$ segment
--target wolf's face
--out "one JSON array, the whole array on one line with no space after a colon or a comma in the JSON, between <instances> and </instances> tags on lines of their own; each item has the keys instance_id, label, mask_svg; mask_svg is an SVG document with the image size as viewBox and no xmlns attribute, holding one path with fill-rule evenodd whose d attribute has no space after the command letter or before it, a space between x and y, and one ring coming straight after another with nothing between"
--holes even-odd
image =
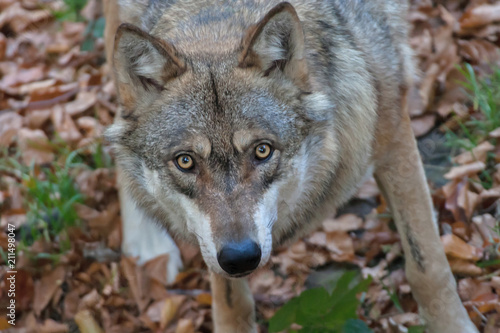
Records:
<instances>
[{"instance_id":1,"label":"wolf's face","mask_svg":"<svg viewBox=\"0 0 500 333\"><path fill-rule=\"evenodd\" d=\"M121 116L106 134L116 148L118 164L126 176L126 187L144 209L166 225L173 233L198 242L207 265L213 272L233 277L243 276L266 263L270 255L273 241L290 222L290 216L309 186L308 176L317 167L324 167L322 154L335 152L334 139L321 130L321 114L328 104L323 96L308 91L307 69L303 57L303 36L297 16L290 5L285 5L268 14L260 23L249 29L241 44L235 44L232 52L204 54L184 52L130 25L123 25L118 31L115 46L115 72L122 109Z\"/></svg>"}]
</instances>

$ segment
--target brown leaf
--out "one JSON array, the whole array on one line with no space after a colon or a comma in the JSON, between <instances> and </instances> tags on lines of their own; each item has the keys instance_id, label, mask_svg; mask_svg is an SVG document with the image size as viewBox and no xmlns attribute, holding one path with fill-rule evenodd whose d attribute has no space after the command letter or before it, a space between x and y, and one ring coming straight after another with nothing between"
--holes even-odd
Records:
<instances>
[{"instance_id":1,"label":"brown leaf","mask_svg":"<svg viewBox=\"0 0 500 333\"><path fill-rule=\"evenodd\" d=\"M448 261L450 265L451 269L454 274L457 274L469 276L477 276L482 274L482 269L477 266L473 263L469 261L455 258L448 258Z\"/></svg>"},{"instance_id":2,"label":"brown leaf","mask_svg":"<svg viewBox=\"0 0 500 333\"><path fill-rule=\"evenodd\" d=\"M167 298L165 301L161 311L160 326L160 328L164 329L175 317L176 314L181 304L184 302L185 298L184 296L172 296L174 297Z\"/></svg>"},{"instance_id":3,"label":"brown leaf","mask_svg":"<svg viewBox=\"0 0 500 333\"><path fill-rule=\"evenodd\" d=\"M461 28L475 28L480 27L486 25L495 21L500 21L500 3L497 3L491 4L483 4L479 6L470 8L467 10L459 20Z\"/></svg>"},{"instance_id":4,"label":"brown leaf","mask_svg":"<svg viewBox=\"0 0 500 333\"><path fill-rule=\"evenodd\" d=\"M441 236L441 240L446 254L449 257L466 260L470 260L477 261L482 257L482 251L466 243L458 237L452 234L450 234Z\"/></svg>"},{"instance_id":5,"label":"brown leaf","mask_svg":"<svg viewBox=\"0 0 500 333\"><path fill-rule=\"evenodd\" d=\"M337 231L349 231L361 229L363 225L363 220L356 215L352 214L345 214L341 216L334 219L328 219L323 222L323 229L326 233Z\"/></svg>"},{"instance_id":6,"label":"brown leaf","mask_svg":"<svg viewBox=\"0 0 500 333\"><path fill-rule=\"evenodd\" d=\"M499 138L500 136L500 127L496 129L489 133L489 136L493 138Z\"/></svg>"},{"instance_id":7,"label":"brown leaf","mask_svg":"<svg viewBox=\"0 0 500 333\"><path fill-rule=\"evenodd\" d=\"M415 136L419 137L426 134L427 133L434 127L436 120L436 115L434 114L429 114L421 117L415 118L411 120L411 126Z\"/></svg>"},{"instance_id":8,"label":"brown leaf","mask_svg":"<svg viewBox=\"0 0 500 333\"><path fill-rule=\"evenodd\" d=\"M65 267L61 266L55 267L55 269L45 273L40 280L35 281L34 299L33 306L36 315L39 316L42 310L47 306L51 299L58 289L63 281L66 273Z\"/></svg>"},{"instance_id":9,"label":"brown leaf","mask_svg":"<svg viewBox=\"0 0 500 333\"><path fill-rule=\"evenodd\" d=\"M423 110L426 110L430 102L434 95L434 89L435 89L434 85L436 81L438 76L441 72L439 64L432 63L426 72L421 84L420 87L419 93L424 105Z\"/></svg>"},{"instance_id":10,"label":"brown leaf","mask_svg":"<svg viewBox=\"0 0 500 333\"><path fill-rule=\"evenodd\" d=\"M478 315L478 312L484 314L496 309L498 306L498 302L499 296L493 293L484 294L479 296L472 300L464 303L465 307L475 307L476 309L471 317L472 318Z\"/></svg>"},{"instance_id":11,"label":"brown leaf","mask_svg":"<svg viewBox=\"0 0 500 333\"><path fill-rule=\"evenodd\" d=\"M192 320L188 319L185 319L181 318L178 323L176 328L175 333L194 333L195 331L194 326Z\"/></svg>"},{"instance_id":12,"label":"brown leaf","mask_svg":"<svg viewBox=\"0 0 500 333\"><path fill-rule=\"evenodd\" d=\"M155 323L159 323L161 319L162 310L165 304L166 300L167 299L163 299L158 301L154 302L149 306L145 312L145 314L151 322Z\"/></svg>"},{"instance_id":13,"label":"brown leaf","mask_svg":"<svg viewBox=\"0 0 500 333\"><path fill-rule=\"evenodd\" d=\"M489 63L493 63L497 61L500 57L498 51L498 47L494 44L485 40L481 40L476 39L472 40L459 40L458 45L460 46L459 53L465 59L470 62L479 63L484 62Z\"/></svg>"},{"instance_id":14,"label":"brown leaf","mask_svg":"<svg viewBox=\"0 0 500 333\"><path fill-rule=\"evenodd\" d=\"M92 291L81 298L78 305L78 313L82 310L91 309L96 308L99 303L102 303L102 299L100 294L98 293L96 289L93 289Z\"/></svg>"},{"instance_id":15,"label":"brown leaf","mask_svg":"<svg viewBox=\"0 0 500 333\"><path fill-rule=\"evenodd\" d=\"M485 169L486 166L485 163L479 161L474 163L454 167L447 173L443 176L447 179L454 179L461 178L468 175L474 174Z\"/></svg>"},{"instance_id":16,"label":"brown leaf","mask_svg":"<svg viewBox=\"0 0 500 333\"><path fill-rule=\"evenodd\" d=\"M20 311L27 310L31 307L34 296L34 289L33 278L30 273L23 269L18 269L16 276L16 300L17 310Z\"/></svg>"},{"instance_id":17,"label":"brown leaf","mask_svg":"<svg viewBox=\"0 0 500 333\"><path fill-rule=\"evenodd\" d=\"M15 3L2 12L0 12L0 28L7 24L16 32L20 32L24 30L31 24L45 20L49 20L52 16L51 12L48 10L27 10L21 7L21 2L15 2Z\"/></svg>"},{"instance_id":18,"label":"brown leaf","mask_svg":"<svg viewBox=\"0 0 500 333\"><path fill-rule=\"evenodd\" d=\"M473 151L468 151L461 154L453 158L453 162L460 164L466 164L478 161L485 163L486 159L487 153L491 151L495 148L490 142L486 141L471 149Z\"/></svg>"},{"instance_id":19,"label":"brown leaf","mask_svg":"<svg viewBox=\"0 0 500 333\"><path fill-rule=\"evenodd\" d=\"M463 208L466 216L469 221L474 211L479 202L479 195L473 192L468 190L468 183L467 186L462 187L458 194L457 201L457 206Z\"/></svg>"},{"instance_id":20,"label":"brown leaf","mask_svg":"<svg viewBox=\"0 0 500 333\"><path fill-rule=\"evenodd\" d=\"M41 128L48 119L50 118L51 114L51 110L36 110L27 114L26 119L28 126L35 129L37 128Z\"/></svg>"},{"instance_id":21,"label":"brown leaf","mask_svg":"<svg viewBox=\"0 0 500 333\"><path fill-rule=\"evenodd\" d=\"M327 233L326 245L327 249L331 251L331 256L333 260L342 262L345 261L352 261L354 258L354 247L352 239L347 232L341 231L335 231Z\"/></svg>"},{"instance_id":22,"label":"brown leaf","mask_svg":"<svg viewBox=\"0 0 500 333\"><path fill-rule=\"evenodd\" d=\"M65 319L69 319L74 318L77 312L78 306L79 300L80 302L80 296L78 290L71 290L71 291L65 294L64 303L64 317Z\"/></svg>"},{"instance_id":23,"label":"brown leaf","mask_svg":"<svg viewBox=\"0 0 500 333\"><path fill-rule=\"evenodd\" d=\"M145 298L149 282L147 278L144 275L143 271L136 265L136 261L132 258L126 257L122 257L120 264L124 275L127 280L131 290L134 299L139 308L140 312L143 312L148 302Z\"/></svg>"},{"instance_id":24,"label":"brown leaf","mask_svg":"<svg viewBox=\"0 0 500 333\"><path fill-rule=\"evenodd\" d=\"M22 160L25 165L30 165L31 163L40 164L48 163L53 161L54 155L52 151L52 148L49 144L48 138L42 130L32 130L25 128L21 128L18 133L18 146L22 154Z\"/></svg>"},{"instance_id":25,"label":"brown leaf","mask_svg":"<svg viewBox=\"0 0 500 333\"><path fill-rule=\"evenodd\" d=\"M77 99L71 102L65 104L64 107L65 111L68 115L73 116L77 115L85 111L91 107L97 102L97 98L96 93L92 91L90 92L82 91L77 95Z\"/></svg>"},{"instance_id":26,"label":"brown leaf","mask_svg":"<svg viewBox=\"0 0 500 333\"><path fill-rule=\"evenodd\" d=\"M74 142L80 140L82 136L71 117L68 113L64 111L63 107L56 105L52 110L51 119L56 131L61 138L65 141L70 142Z\"/></svg>"},{"instance_id":27,"label":"brown leaf","mask_svg":"<svg viewBox=\"0 0 500 333\"><path fill-rule=\"evenodd\" d=\"M148 261L142 266L146 275L160 283L164 285L167 280L167 266L169 259L169 254L163 254L152 259Z\"/></svg>"},{"instance_id":28,"label":"brown leaf","mask_svg":"<svg viewBox=\"0 0 500 333\"><path fill-rule=\"evenodd\" d=\"M448 116L452 111L459 115L464 114L468 112L468 108L464 104L468 97L466 92L463 87L461 83L466 81L466 79L459 69L453 68L447 73L445 82L444 83L444 93L439 99L437 107L437 111L440 116L444 118Z\"/></svg>"},{"instance_id":29,"label":"brown leaf","mask_svg":"<svg viewBox=\"0 0 500 333\"><path fill-rule=\"evenodd\" d=\"M98 323L97 323L92 314L89 310L82 310L76 314L74 319L81 333L104 333L104 332Z\"/></svg>"},{"instance_id":30,"label":"brown leaf","mask_svg":"<svg viewBox=\"0 0 500 333\"><path fill-rule=\"evenodd\" d=\"M18 132L22 128L23 122L23 117L14 112L9 112L0 114L0 147L8 147L12 143L14 138Z\"/></svg>"},{"instance_id":31,"label":"brown leaf","mask_svg":"<svg viewBox=\"0 0 500 333\"><path fill-rule=\"evenodd\" d=\"M0 318L0 330L4 331L4 329L7 333L7 329L11 328L12 327L8 322L9 319L7 317L3 316L1 317ZM1 57L0 59L1 61Z\"/></svg>"},{"instance_id":32,"label":"brown leaf","mask_svg":"<svg viewBox=\"0 0 500 333\"><path fill-rule=\"evenodd\" d=\"M0 89L5 89L19 84L31 82L41 80L44 76L44 66L39 66L26 69L22 69L18 71L10 73L4 76L0 81Z\"/></svg>"},{"instance_id":33,"label":"brown leaf","mask_svg":"<svg viewBox=\"0 0 500 333\"><path fill-rule=\"evenodd\" d=\"M0 61L2 61L4 59L6 51L7 45L7 41L5 37L1 32L0 35Z\"/></svg>"},{"instance_id":34,"label":"brown leaf","mask_svg":"<svg viewBox=\"0 0 500 333\"><path fill-rule=\"evenodd\" d=\"M55 321L51 319L46 319L43 324L43 325L39 326L37 332L42 333L65 333L69 332L69 328L67 324L58 323Z\"/></svg>"},{"instance_id":35,"label":"brown leaf","mask_svg":"<svg viewBox=\"0 0 500 333\"><path fill-rule=\"evenodd\" d=\"M477 279L470 278L466 278L460 280L458 284L458 289L459 295L462 301L468 301L476 298L481 295L491 293L492 289L490 283L485 281L480 281Z\"/></svg>"},{"instance_id":36,"label":"brown leaf","mask_svg":"<svg viewBox=\"0 0 500 333\"><path fill-rule=\"evenodd\" d=\"M206 305L210 306L212 303L212 298L211 294L207 293L202 293L198 295L197 294L196 299L199 304Z\"/></svg>"}]
</instances>

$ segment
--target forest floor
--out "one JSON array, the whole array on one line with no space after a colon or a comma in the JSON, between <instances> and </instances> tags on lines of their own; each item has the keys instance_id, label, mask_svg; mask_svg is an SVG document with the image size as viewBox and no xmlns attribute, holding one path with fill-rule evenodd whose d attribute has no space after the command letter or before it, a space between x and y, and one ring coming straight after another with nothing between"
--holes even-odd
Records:
<instances>
[{"instance_id":1,"label":"forest floor","mask_svg":"<svg viewBox=\"0 0 500 333\"><path fill-rule=\"evenodd\" d=\"M172 285L165 285L165 266L169 256L159 257L138 268L134 259L120 255L121 224L112 154L100 138L105 127L111 124L116 110L116 96L104 55L102 10L97 0L0 0L0 278L0 331L5 332L212 332L211 301L207 270L196 248L180 243L185 268ZM500 332L500 12L499 1L413 0L410 13L411 41L421 71L410 97L412 124L424 162L438 219L442 242L458 284L459 294L471 318L482 332ZM250 276L250 286L255 298L261 331L268 332L268 321L279 308L307 288L324 285L347 271L356 271L365 278L373 279L361 294L357 314L374 332L422 332L417 314L418 310L405 276L401 245L389 211L373 179L368 179L352 201L343 209L325 221L320 229L290 246L274 252L268 268ZM16 326L9 324L10 284L5 278L15 275Z\"/></svg>"}]
</instances>

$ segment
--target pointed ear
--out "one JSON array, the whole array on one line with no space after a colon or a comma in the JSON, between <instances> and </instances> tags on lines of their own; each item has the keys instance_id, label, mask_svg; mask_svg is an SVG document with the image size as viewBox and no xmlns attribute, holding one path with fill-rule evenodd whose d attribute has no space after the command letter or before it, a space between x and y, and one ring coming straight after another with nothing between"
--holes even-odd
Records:
<instances>
[{"instance_id":1,"label":"pointed ear","mask_svg":"<svg viewBox=\"0 0 500 333\"><path fill-rule=\"evenodd\" d=\"M155 37L143 31L137 27L131 24L123 24L118 27L115 39L114 47L113 64L116 82L118 89L119 98L125 109L128 112L135 110L139 104L150 102L155 99L163 89L167 82L181 75L186 69L184 60L177 55L174 47L166 42Z\"/></svg>"},{"instance_id":2,"label":"pointed ear","mask_svg":"<svg viewBox=\"0 0 500 333\"><path fill-rule=\"evenodd\" d=\"M264 73L264 75L271 75L276 71L283 73L289 79L302 89L308 91L309 89L307 64L305 58L305 44L302 26L299 18L293 6L287 2L282 2L269 11L268 14L255 25L249 28L242 42L242 51L239 57L239 66L244 68L247 67L259 67Z\"/></svg>"}]
</instances>

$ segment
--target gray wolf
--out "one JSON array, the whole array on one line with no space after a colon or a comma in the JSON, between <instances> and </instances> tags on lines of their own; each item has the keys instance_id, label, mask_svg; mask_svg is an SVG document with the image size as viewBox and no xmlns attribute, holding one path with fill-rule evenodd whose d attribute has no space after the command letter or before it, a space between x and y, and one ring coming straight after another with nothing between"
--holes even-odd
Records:
<instances>
[{"instance_id":1,"label":"gray wolf","mask_svg":"<svg viewBox=\"0 0 500 333\"><path fill-rule=\"evenodd\" d=\"M140 0L110 0L106 2L108 58L112 65L121 110L105 135L114 147L118 168L124 227L124 252L145 259L166 251L172 256L168 269L171 279L180 266L178 251L169 234L198 245L211 274L215 332L256 332L254 305L245 276L267 263L272 249L311 231L334 209L344 204L356 190L361 179L372 170L389 204L401 236L406 259L406 275L430 331L442 333L476 332L456 292L456 286L440 242L425 177L410 125L406 97L415 74L411 51L407 43L406 4L402 1L374 0L293 0L288 3L274 0Z\"/></svg>"}]
</instances>

